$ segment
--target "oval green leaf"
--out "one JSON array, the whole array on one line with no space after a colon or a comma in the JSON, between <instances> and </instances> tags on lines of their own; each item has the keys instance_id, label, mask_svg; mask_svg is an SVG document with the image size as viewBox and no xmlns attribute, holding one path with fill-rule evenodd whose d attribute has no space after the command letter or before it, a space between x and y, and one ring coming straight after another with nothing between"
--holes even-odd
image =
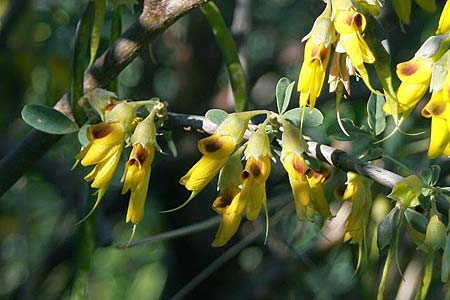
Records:
<instances>
[{"instance_id":1,"label":"oval green leaf","mask_svg":"<svg viewBox=\"0 0 450 300\"><path fill-rule=\"evenodd\" d=\"M317 127L323 124L323 120L324 118L322 114L318 109L314 108L315 109L311 109L308 107L305 108L303 123L303 127ZM297 127L300 127L302 112L303 108L298 107L287 111L287 112L283 114L283 118L289 121L294 125Z\"/></svg>"},{"instance_id":2,"label":"oval green leaf","mask_svg":"<svg viewBox=\"0 0 450 300\"><path fill-rule=\"evenodd\" d=\"M211 109L210 111L209 109L205 115L206 119L218 125L219 125L227 118L228 114L228 113L220 109Z\"/></svg>"},{"instance_id":3,"label":"oval green leaf","mask_svg":"<svg viewBox=\"0 0 450 300\"><path fill-rule=\"evenodd\" d=\"M79 126L60 112L50 107L42 105L35 104L31 104L25 106L22 111L22 117L25 122L34 128L41 131L52 134L61 135L68 134L79 130Z\"/></svg>"},{"instance_id":4,"label":"oval green leaf","mask_svg":"<svg viewBox=\"0 0 450 300\"><path fill-rule=\"evenodd\" d=\"M288 78L284 77L282 77L278 82L276 88L276 98L277 106L279 114L283 114L286 110L289 104L295 82L291 82Z\"/></svg>"},{"instance_id":5,"label":"oval green leaf","mask_svg":"<svg viewBox=\"0 0 450 300\"><path fill-rule=\"evenodd\" d=\"M396 221L396 217L398 209L394 207L385 218L382 219L378 226L377 231L377 244L380 251L382 251L391 245L394 240L397 226Z\"/></svg>"}]
</instances>

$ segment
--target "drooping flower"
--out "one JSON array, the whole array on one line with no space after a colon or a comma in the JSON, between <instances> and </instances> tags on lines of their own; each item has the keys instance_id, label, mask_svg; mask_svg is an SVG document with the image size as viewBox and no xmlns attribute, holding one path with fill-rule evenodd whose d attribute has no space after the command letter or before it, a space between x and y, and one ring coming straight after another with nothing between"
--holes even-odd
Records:
<instances>
[{"instance_id":1,"label":"drooping flower","mask_svg":"<svg viewBox=\"0 0 450 300\"><path fill-rule=\"evenodd\" d=\"M75 157L81 161L82 166L87 166L96 165L85 177L85 180L92 181L91 187L99 189L98 193L98 197L101 198L105 192L118 164L124 145L124 132L122 126L118 123L109 123L104 122L90 126L87 131L87 136L90 143Z\"/></svg>"},{"instance_id":2,"label":"drooping flower","mask_svg":"<svg viewBox=\"0 0 450 300\"><path fill-rule=\"evenodd\" d=\"M351 201L352 205L352 208L347 220L344 238L345 241L350 240L353 242L362 245L365 241L365 234L369 221L370 212L372 203L370 187L371 185L371 181L355 173L349 172L347 174L347 186L344 193L343 198L344 201Z\"/></svg>"},{"instance_id":3,"label":"drooping flower","mask_svg":"<svg viewBox=\"0 0 450 300\"><path fill-rule=\"evenodd\" d=\"M230 114L217 129L214 134L198 141L198 149L203 155L199 161L180 179L180 184L184 185L188 190L192 191L191 195L188 201L195 197L217 174L224 165L237 146L242 140L249 121L256 113L251 112L245 112Z\"/></svg>"},{"instance_id":4,"label":"drooping flower","mask_svg":"<svg viewBox=\"0 0 450 300\"><path fill-rule=\"evenodd\" d=\"M250 136L247 147L244 154L247 161L244 170L241 174L242 190L240 196L241 200L246 202L246 211L247 219L251 221L256 219L260 212L262 205L266 203L266 182L269 176L271 169L271 164L270 160L271 156L270 143L268 136L265 130L265 123L263 123L256 132L253 132Z\"/></svg>"},{"instance_id":5,"label":"drooping flower","mask_svg":"<svg viewBox=\"0 0 450 300\"><path fill-rule=\"evenodd\" d=\"M339 34L338 43L336 50L338 52L345 52L348 56L352 64L356 69L368 88L372 91L375 92L370 83L369 76L364 64L371 64L375 62L375 57L363 37L363 33L366 27L366 19L364 15L354 10L354 9L350 1L350 5L343 3L336 7L334 21L334 27ZM344 3L348 1L340 1Z\"/></svg>"},{"instance_id":6,"label":"drooping flower","mask_svg":"<svg viewBox=\"0 0 450 300\"><path fill-rule=\"evenodd\" d=\"M76 156L77 162L80 161L83 166L95 166L84 178L87 181L92 181L91 187L97 189L97 198L96 202L91 210L82 221L86 219L95 209L104 195L113 176L119 162L128 135L131 129L133 120L135 116L136 110L135 106L131 105L124 101L115 105L105 112L105 121L94 125L90 125L87 130L87 136L89 143L81 149L81 150Z\"/></svg>"},{"instance_id":7,"label":"drooping flower","mask_svg":"<svg viewBox=\"0 0 450 300\"><path fill-rule=\"evenodd\" d=\"M320 94L323 84L328 63L331 51L331 45L334 40L334 31L331 19L331 6L329 2L326 8L322 14L317 18L310 33L301 40L306 42L304 52L304 57L303 62L299 76L298 85L298 90L300 93L300 106L303 107L308 104L313 108L315 107L315 103L317 98Z\"/></svg>"},{"instance_id":8,"label":"drooping flower","mask_svg":"<svg viewBox=\"0 0 450 300\"><path fill-rule=\"evenodd\" d=\"M306 208L305 215L301 216L303 220L304 219L312 219L315 212L318 212L322 217L326 218L331 216L329 205L324 192L324 184L332 175L330 171L322 167L319 171L313 170L312 169L312 173L308 174L308 182L310 186L311 194L311 199L310 203Z\"/></svg>"},{"instance_id":9,"label":"drooping flower","mask_svg":"<svg viewBox=\"0 0 450 300\"><path fill-rule=\"evenodd\" d=\"M131 138L133 148L126 166L124 181L123 185L122 194L126 193L130 189L131 193L126 219L127 224L130 220L133 224L138 224L142 219L144 212L144 207L146 199L151 171L151 164L154 158L155 147L156 143L156 129L154 124L152 114L150 116L138 124Z\"/></svg>"},{"instance_id":10,"label":"drooping flower","mask_svg":"<svg viewBox=\"0 0 450 300\"><path fill-rule=\"evenodd\" d=\"M222 219L213 242L212 243L212 247L219 247L225 245L238 230L246 205L245 199L240 198L241 189L240 188L240 175L242 171L241 156L242 153L239 150L232 155L223 168L220 173L218 186L220 193L213 203L212 207L218 214L222 215Z\"/></svg>"},{"instance_id":11,"label":"drooping flower","mask_svg":"<svg viewBox=\"0 0 450 300\"><path fill-rule=\"evenodd\" d=\"M442 154L446 155L450 155L449 135L448 118L449 114L447 104L443 97L443 91L441 90L437 92L433 92L431 99L423 109L421 115L427 118L431 118L431 132L430 143L428 151L428 157L431 159L435 158Z\"/></svg>"}]
</instances>

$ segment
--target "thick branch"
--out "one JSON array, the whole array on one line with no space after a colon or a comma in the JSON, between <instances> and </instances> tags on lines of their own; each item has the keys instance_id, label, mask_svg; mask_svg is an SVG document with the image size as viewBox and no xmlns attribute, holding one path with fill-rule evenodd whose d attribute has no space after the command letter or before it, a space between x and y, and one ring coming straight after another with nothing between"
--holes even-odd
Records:
<instances>
[{"instance_id":1,"label":"thick branch","mask_svg":"<svg viewBox=\"0 0 450 300\"><path fill-rule=\"evenodd\" d=\"M141 49L147 45L159 34L171 25L179 18L191 10L209 1L210 0L146 0L144 4L144 9L138 21L131 26L86 72L84 80L84 88L86 93L98 87L104 87L117 77L117 76L137 55ZM61 136L56 136L37 131L32 129L19 144L0 160L0 197L40 158L58 141ZM70 97L67 92L58 102L55 107L70 116L70 110L60 109L66 107Z\"/></svg>"}]
</instances>

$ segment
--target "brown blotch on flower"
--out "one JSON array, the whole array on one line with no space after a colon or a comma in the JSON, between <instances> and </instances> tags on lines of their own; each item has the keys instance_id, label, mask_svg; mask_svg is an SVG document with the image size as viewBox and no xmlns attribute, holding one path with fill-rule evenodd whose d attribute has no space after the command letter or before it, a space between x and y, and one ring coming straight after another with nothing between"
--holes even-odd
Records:
<instances>
[{"instance_id":1,"label":"brown blotch on flower","mask_svg":"<svg viewBox=\"0 0 450 300\"><path fill-rule=\"evenodd\" d=\"M223 144L220 140L214 140L212 141L208 141L204 146L205 150L210 153L212 153L222 148Z\"/></svg>"},{"instance_id":2,"label":"brown blotch on flower","mask_svg":"<svg viewBox=\"0 0 450 300\"><path fill-rule=\"evenodd\" d=\"M416 73L418 69L418 66L415 64L409 63L405 65L405 66L400 69L400 73L406 76L410 76Z\"/></svg>"},{"instance_id":3,"label":"brown blotch on flower","mask_svg":"<svg viewBox=\"0 0 450 300\"><path fill-rule=\"evenodd\" d=\"M258 177L261 173L261 167L256 163L249 165L250 169L250 173L255 177Z\"/></svg>"},{"instance_id":4,"label":"brown blotch on flower","mask_svg":"<svg viewBox=\"0 0 450 300\"><path fill-rule=\"evenodd\" d=\"M353 19L354 23L357 27L362 27L363 23L363 19L361 14L356 14Z\"/></svg>"},{"instance_id":5,"label":"brown blotch on flower","mask_svg":"<svg viewBox=\"0 0 450 300\"><path fill-rule=\"evenodd\" d=\"M250 175L251 174L247 171L245 170L243 171L242 171L241 175L241 179L244 180L246 180Z\"/></svg>"},{"instance_id":6,"label":"brown blotch on flower","mask_svg":"<svg viewBox=\"0 0 450 300\"><path fill-rule=\"evenodd\" d=\"M103 125L96 126L92 126L90 132L93 138L95 139L99 139L105 137L113 131L113 128L110 126L102 124Z\"/></svg>"},{"instance_id":7,"label":"brown blotch on flower","mask_svg":"<svg viewBox=\"0 0 450 300\"><path fill-rule=\"evenodd\" d=\"M214 203L214 207L219 208L224 208L228 207L232 203L234 196L232 192L225 190L222 195L218 196L215 200Z\"/></svg>"}]
</instances>

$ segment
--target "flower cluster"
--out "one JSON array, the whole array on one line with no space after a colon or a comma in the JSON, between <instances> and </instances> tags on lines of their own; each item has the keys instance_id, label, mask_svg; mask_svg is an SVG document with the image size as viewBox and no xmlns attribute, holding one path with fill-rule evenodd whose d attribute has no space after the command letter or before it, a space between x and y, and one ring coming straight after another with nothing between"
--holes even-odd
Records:
<instances>
[{"instance_id":1,"label":"flower cluster","mask_svg":"<svg viewBox=\"0 0 450 300\"><path fill-rule=\"evenodd\" d=\"M102 120L99 124L89 125L86 132L88 143L82 147L76 158L83 166L93 166L92 170L86 175L84 179L91 182L91 187L97 189L97 199L95 205L83 220L87 218L97 207L105 193L119 164L120 158L125 147L131 146L132 150L126 165L123 180L123 194L130 190L131 194L126 219L127 223L131 221L135 226L142 220L147 193L151 170L151 166L156 146L156 129L154 120L156 113L163 107L162 103L153 101L139 101L133 102L116 100L99 89L86 97L91 105L99 114ZM145 106L150 114L144 119L138 118L135 113L140 106Z\"/></svg>"},{"instance_id":2,"label":"flower cluster","mask_svg":"<svg viewBox=\"0 0 450 300\"><path fill-rule=\"evenodd\" d=\"M426 118L431 118L431 137L428 152L428 158L435 158L441 155L450 155L450 129L448 125L450 121L450 115L447 108L447 103L450 103L450 72L449 51L450 37L448 33L450 29L450 25L448 13L450 3L448 0L440 19L436 32L440 34L427 39L424 43L410 60L397 65L397 74L401 81L401 83L396 93L397 97L397 113L401 113L405 119L429 90L432 94L429 101L422 110L422 116ZM391 107L386 104L384 108L387 114L392 114Z\"/></svg>"},{"instance_id":3,"label":"flower cluster","mask_svg":"<svg viewBox=\"0 0 450 300\"><path fill-rule=\"evenodd\" d=\"M212 204L212 209L222 216L221 222L212 245L217 247L225 245L238 230L244 211L248 220L252 221L258 218L262 207L266 207L266 182L271 171L272 148L270 139L266 130L270 121L278 118L271 115L254 130L250 130L248 141L241 145L244 133L248 128L249 119L260 112L231 113L210 137L204 138L198 142L198 148L203 155L199 161L181 178L180 183L192 192L187 202L191 200L220 172L218 184L219 195ZM284 131L281 139L282 148L280 159L289 177L299 220L312 219L316 212L325 217L330 217L329 207L323 191L323 184L328 176L312 169L307 165L303 157L305 150L305 143L299 129L295 127L285 120L279 118ZM245 159L245 166L240 162Z\"/></svg>"},{"instance_id":4,"label":"flower cluster","mask_svg":"<svg viewBox=\"0 0 450 300\"><path fill-rule=\"evenodd\" d=\"M328 0L326 8L323 12L316 20L310 33L301 40L306 42L304 52L303 64L299 75L298 90L300 93L300 106L303 107L307 105L314 107L317 98L320 94L322 88L329 59L334 45L335 51L331 67L329 83L331 92L336 90L338 84L343 83L348 93L350 92L348 82L348 75L356 75L362 78L366 85L371 91L375 91L371 85L365 64L371 64L375 62L375 57L365 40L363 36L366 26L366 18L357 8L351 0ZM365 3L369 7L369 11L377 13L379 8L378 2L370 3L374 1L359 1Z\"/></svg>"}]
</instances>

